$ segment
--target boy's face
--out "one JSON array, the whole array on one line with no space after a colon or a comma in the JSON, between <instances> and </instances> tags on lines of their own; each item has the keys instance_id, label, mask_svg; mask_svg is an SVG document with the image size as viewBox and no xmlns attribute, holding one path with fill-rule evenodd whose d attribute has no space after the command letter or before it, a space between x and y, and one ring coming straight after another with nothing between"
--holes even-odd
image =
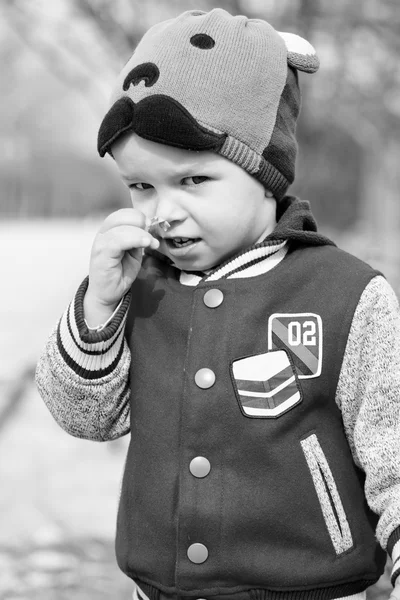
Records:
<instances>
[{"instance_id":1,"label":"boy's face","mask_svg":"<svg viewBox=\"0 0 400 600\"><path fill-rule=\"evenodd\" d=\"M111 149L123 180L130 190L133 207L141 211L149 218L157 216L169 222L171 228L166 232L161 232L159 251L171 259L178 268L185 270L205 271L217 265L256 242L264 232L269 233L275 228L275 199L265 197L265 189L258 181L232 162L212 152L194 152L152 142L131 133L117 140Z\"/></svg>"}]
</instances>

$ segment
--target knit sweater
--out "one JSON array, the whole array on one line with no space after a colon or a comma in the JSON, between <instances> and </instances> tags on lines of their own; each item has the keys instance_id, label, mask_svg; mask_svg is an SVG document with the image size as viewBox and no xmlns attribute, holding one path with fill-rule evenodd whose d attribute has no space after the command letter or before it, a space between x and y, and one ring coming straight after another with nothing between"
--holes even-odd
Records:
<instances>
[{"instance_id":1,"label":"knit sweater","mask_svg":"<svg viewBox=\"0 0 400 600\"><path fill-rule=\"evenodd\" d=\"M365 495L370 508L379 515L376 535L383 548L387 549L393 560L392 582L400 572L400 519L399 432L398 401L400 386L400 317L398 304L394 292L383 277L375 276L366 287L355 311L341 369L335 400L342 413L344 427L355 464L366 472ZM100 332L90 332L84 322L83 299L87 284L85 280L49 340L37 367L37 384L46 404L59 424L72 435L98 441L114 439L129 432L129 377L130 353L124 335L127 311L130 303L130 292L125 296L112 319ZM261 244L247 250L205 276L211 281L226 278L254 277L278 266L285 256L289 245L300 241L309 245L327 243L318 234L307 204L299 201L289 201L275 231ZM180 280L183 285L198 283L198 277L180 273Z\"/></svg>"}]
</instances>

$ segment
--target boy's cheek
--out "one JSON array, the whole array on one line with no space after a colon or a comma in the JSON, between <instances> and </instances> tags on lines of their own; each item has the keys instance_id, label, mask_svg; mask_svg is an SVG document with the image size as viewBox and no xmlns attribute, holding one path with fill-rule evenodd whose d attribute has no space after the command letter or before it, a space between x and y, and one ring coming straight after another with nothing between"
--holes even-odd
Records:
<instances>
[{"instance_id":1,"label":"boy's cheek","mask_svg":"<svg viewBox=\"0 0 400 600\"><path fill-rule=\"evenodd\" d=\"M131 197L132 207L136 210L140 211L146 218L146 220L149 224L154 215L154 214L149 206L144 203L138 202L136 198L132 198L132 195Z\"/></svg>"}]
</instances>

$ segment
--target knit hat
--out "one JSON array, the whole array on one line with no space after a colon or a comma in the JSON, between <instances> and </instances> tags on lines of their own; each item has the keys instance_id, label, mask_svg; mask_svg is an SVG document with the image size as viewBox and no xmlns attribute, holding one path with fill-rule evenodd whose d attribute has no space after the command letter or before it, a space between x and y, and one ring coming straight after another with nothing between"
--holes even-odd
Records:
<instances>
[{"instance_id":1,"label":"knit hat","mask_svg":"<svg viewBox=\"0 0 400 600\"><path fill-rule=\"evenodd\" d=\"M214 9L209 12L197 10L186 11L177 17L155 25L146 33L120 74L112 98L112 105L101 125L98 138L98 152L102 156L111 151L112 144L123 132L132 131L146 139L184 149L213 151L234 162L256 178L279 199L283 197L294 176L297 147L295 129L300 107L300 95L297 70L313 73L319 68L319 62L314 49L306 40L294 34L278 32L267 21L232 15L222 9Z\"/></svg>"}]
</instances>

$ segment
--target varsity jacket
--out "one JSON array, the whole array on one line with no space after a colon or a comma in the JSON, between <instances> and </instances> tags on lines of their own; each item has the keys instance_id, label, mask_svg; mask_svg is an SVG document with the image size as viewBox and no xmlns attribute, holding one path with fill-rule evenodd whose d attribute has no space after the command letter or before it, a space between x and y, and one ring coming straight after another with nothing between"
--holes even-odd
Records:
<instances>
[{"instance_id":1,"label":"varsity jacket","mask_svg":"<svg viewBox=\"0 0 400 600\"><path fill-rule=\"evenodd\" d=\"M189 285L183 285L176 268L153 256L146 257L140 274L110 323L101 332L89 332L84 323L82 303L87 281L83 283L38 366L37 379L40 391L58 422L72 434L97 439L111 438L126 431L129 412L131 437L119 504L116 547L119 566L152 599L161 592L176 597L248 598L337 598L357 594L376 581L384 569L385 556L374 536L394 557L393 580L397 577L400 512L398 462L398 421L392 389L388 390L384 372L372 393L360 376L358 361L368 363L371 340L358 339L349 362L345 359L361 300L370 289L384 288L383 279L366 264L340 250L317 233L307 204L289 198L276 230L267 239ZM83 429L77 416L78 397L107 385L109 395ZM53 369L56 362L61 372L78 376L73 385ZM93 368L100 355L108 355L102 369ZM131 355L129 370L124 365L124 351ZM368 394L354 406L356 395Z\"/></svg>"}]
</instances>

